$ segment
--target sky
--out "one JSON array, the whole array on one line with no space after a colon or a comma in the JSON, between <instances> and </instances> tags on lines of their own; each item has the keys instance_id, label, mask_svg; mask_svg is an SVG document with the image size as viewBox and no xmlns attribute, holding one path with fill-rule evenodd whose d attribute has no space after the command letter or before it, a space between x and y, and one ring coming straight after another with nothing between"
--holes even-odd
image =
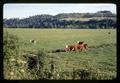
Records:
<instances>
[{"instance_id":1,"label":"sky","mask_svg":"<svg viewBox=\"0 0 120 83\"><path fill-rule=\"evenodd\" d=\"M43 14L56 15L60 13L94 13L98 11L102 11L106 10L111 11L111 12L116 14L116 5L114 4L77 4L79 3L71 4L67 3L69 4L53 4L49 3L51 4L4 4L3 9L3 18L8 18L6 19L13 18L26 18L30 16L38 15Z\"/></svg>"}]
</instances>

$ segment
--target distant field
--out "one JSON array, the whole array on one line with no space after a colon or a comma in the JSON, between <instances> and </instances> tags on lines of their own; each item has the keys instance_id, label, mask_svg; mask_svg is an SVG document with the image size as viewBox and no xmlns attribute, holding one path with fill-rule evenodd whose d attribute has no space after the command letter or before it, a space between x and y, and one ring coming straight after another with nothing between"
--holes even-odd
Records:
<instances>
[{"instance_id":1,"label":"distant field","mask_svg":"<svg viewBox=\"0 0 120 83\"><path fill-rule=\"evenodd\" d=\"M69 21L70 20L80 21L84 21L95 20L99 20L108 19L104 17L93 17L89 18L64 18L60 20L65 20ZM111 19L115 21L116 21L116 18L109 18L110 20Z\"/></svg>"},{"instance_id":2,"label":"distant field","mask_svg":"<svg viewBox=\"0 0 120 83\"><path fill-rule=\"evenodd\" d=\"M4 31L8 31L9 33L14 34L18 36L21 43L21 45L24 50L35 51L43 48L48 51L54 50L57 49L64 49L65 45L68 44L74 44L78 41L83 41L88 44L89 48L90 47L87 51L80 52L74 53L76 52L65 52L51 53L47 53L48 55L48 61L55 61L58 65L58 69L60 69L62 71L71 71L73 68L78 69L87 67L91 67L96 69L97 70L101 73L104 73L106 76L106 78L102 78L107 80L107 76L110 76L116 78L116 39L116 29L19 29L10 29L6 28L8 29L4 29ZM32 39L33 39L37 41L37 43L35 44L29 44L29 40ZM112 34L108 34L109 31Z\"/></svg>"}]
</instances>

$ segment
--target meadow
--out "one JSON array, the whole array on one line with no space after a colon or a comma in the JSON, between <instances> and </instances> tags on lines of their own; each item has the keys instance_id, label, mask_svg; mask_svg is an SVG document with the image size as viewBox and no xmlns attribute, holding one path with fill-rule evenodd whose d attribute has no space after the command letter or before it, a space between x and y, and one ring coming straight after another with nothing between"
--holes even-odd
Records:
<instances>
[{"instance_id":1,"label":"meadow","mask_svg":"<svg viewBox=\"0 0 120 83\"><path fill-rule=\"evenodd\" d=\"M74 70L83 70L89 72L88 71L88 70L95 73L93 77L89 77L88 79L115 79L116 77L117 71L116 67L117 67L116 61L117 57L116 52L116 29L23 29L19 28L15 29L11 28L12 29L4 28L4 31L8 31L11 34L18 36L20 42L21 50L23 51L27 51L35 53L38 51L36 50L44 49L45 52L47 56L46 60L47 62L47 64L46 69L47 67L49 72L50 63L53 62L54 62L55 66L55 71L60 72L71 72ZM64 49L66 44L76 44L77 42L78 41L83 41L88 44L88 48L89 47L87 51L77 52L57 52L53 53L52 51L58 49ZM66 74L65 77L62 73L61 77L64 77L65 80L69 79L73 79L71 74ZM31 44L30 41L32 39L36 41L36 43L35 44ZM53 77L53 79L62 79L64 78L57 77L59 78L55 78L58 76ZM78 78L75 79L83 79L78 77ZM12 79L18 79L16 78L18 77L14 78ZM97 76L96 74L95 72L97 72ZM29 77L26 79L30 79ZM27 78L23 78L21 79L25 79ZM110 32L110 34L107 33ZM84 73L83 71L81 72Z\"/></svg>"}]
</instances>

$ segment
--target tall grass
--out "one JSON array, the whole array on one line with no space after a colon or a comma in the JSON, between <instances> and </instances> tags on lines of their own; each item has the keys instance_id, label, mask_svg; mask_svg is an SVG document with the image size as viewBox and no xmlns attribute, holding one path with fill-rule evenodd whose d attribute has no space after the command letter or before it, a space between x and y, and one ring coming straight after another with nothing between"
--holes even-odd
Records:
<instances>
[{"instance_id":1,"label":"tall grass","mask_svg":"<svg viewBox=\"0 0 120 83\"><path fill-rule=\"evenodd\" d=\"M4 36L3 39L3 48L4 62L4 70L5 80L7 78L11 79L15 77L15 76L18 77L14 74L16 73L16 74L19 72L14 70L19 70L19 65L13 61L17 61L15 60L19 58L19 49L18 38L14 35L12 35L7 32L5 32L3 36Z\"/></svg>"}]
</instances>

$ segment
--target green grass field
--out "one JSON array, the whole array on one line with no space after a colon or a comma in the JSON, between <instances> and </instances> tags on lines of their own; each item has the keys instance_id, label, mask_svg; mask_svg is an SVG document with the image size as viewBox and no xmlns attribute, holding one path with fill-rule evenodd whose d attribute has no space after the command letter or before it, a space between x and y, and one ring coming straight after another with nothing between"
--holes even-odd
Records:
<instances>
[{"instance_id":1,"label":"green grass field","mask_svg":"<svg viewBox=\"0 0 120 83\"><path fill-rule=\"evenodd\" d=\"M73 69L92 68L98 72L99 72L102 77L104 77L100 79L109 79L116 78L116 72L117 74L116 65L116 29L19 29L10 29L6 28L8 29L4 29L4 31L8 31L10 33L18 36L21 44L22 50L30 51L35 52L40 49L44 48L44 50L46 50L47 58L48 64L50 61L54 61L57 64L56 69L56 71L72 71ZM79 52L56 52L58 53L47 52L48 51L54 50L57 49L64 49L65 45L68 44L76 44L77 42L78 41L83 41L88 44L89 48L90 47L87 51ZM36 40L36 44L31 44L29 43L30 39L32 39ZM108 32L111 32L111 34L108 34ZM71 78L66 78L69 79Z\"/></svg>"}]
</instances>

